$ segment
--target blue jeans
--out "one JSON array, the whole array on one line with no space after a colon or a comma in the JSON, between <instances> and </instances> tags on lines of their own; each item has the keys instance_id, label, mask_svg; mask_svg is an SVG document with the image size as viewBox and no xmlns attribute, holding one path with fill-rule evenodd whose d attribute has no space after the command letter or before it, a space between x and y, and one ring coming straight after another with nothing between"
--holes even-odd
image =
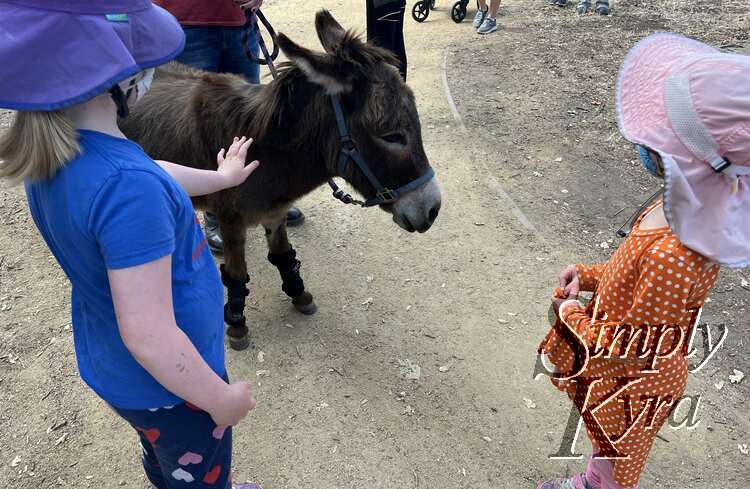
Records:
<instances>
[{"instance_id":1,"label":"blue jeans","mask_svg":"<svg viewBox=\"0 0 750 489\"><path fill-rule=\"evenodd\" d=\"M260 66L247 57L242 41L244 27L223 27L219 26L197 27L183 26L186 38L185 50L176 58L178 62L211 72L230 73L242 75L252 83L259 84ZM250 32L248 40L251 50L257 57L259 48L256 32Z\"/></svg>"}]
</instances>

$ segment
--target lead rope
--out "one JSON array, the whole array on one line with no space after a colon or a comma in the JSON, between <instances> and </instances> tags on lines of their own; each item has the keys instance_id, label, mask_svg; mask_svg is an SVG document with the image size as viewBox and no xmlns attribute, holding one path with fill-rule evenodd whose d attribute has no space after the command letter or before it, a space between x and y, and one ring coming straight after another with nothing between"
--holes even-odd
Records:
<instances>
[{"instance_id":1,"label":"lead rope","mask_svg":"<svg viewBox=\"0 0 750 489\"><path fill-rule=\"evenodd\" d=\"M274 80L278 78L278 74L274 62L277 58L279 53L279 47L276 33L272 26L260 9L253 14L246 12L246 20L242 40L247 57L252 61L258 64L267 66ZM365 207L365 202L354 198L339 187L332 178L328 178L328 183L332 191L333 197L345 204L353 204ZM250 48L249 43L249 34L253 29L256 32L260 49L264 58L257 57ZM273 44L273 48L270 54L260 31L260 27L258 21L263 24L270 36Z\"/></svg>"}]
</instances>

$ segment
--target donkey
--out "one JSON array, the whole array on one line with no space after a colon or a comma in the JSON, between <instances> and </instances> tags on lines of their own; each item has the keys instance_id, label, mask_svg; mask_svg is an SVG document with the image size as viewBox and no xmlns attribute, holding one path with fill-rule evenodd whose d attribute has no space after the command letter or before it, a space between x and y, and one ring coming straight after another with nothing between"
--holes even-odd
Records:
<instances>
[{"instance_id":1,"label":"donkey","mask_svg":"<svg viewBox=\"0 0 750 489\"><path fill-rule=\"evenodd\" d=\"M423 147L420 124L413 93L402 80L397 69L398 61L387 51L364 42L355 34L343 29L325 9L316 15L316 30L325 53L309 51L280 33L277 43L290 61L279 66L278 77L267 85L252 85L237 75L209 73L173 64L159 70L150 91L120 123L125 135L138 142L151 157L205 169L216 169L216 151L238 134L254 138L247 160L260 159L261 165L241 186L194 199L194 206L209 210L218 217L220 234L224 243L225 264L221 265L222 280L229 292L224 316L231 348L241 350L250 346L244 314L248 277L245 255L246 229L259 224L264 227L269 251L268 259L281 272L282 288L298 311L310 315L317 310L312 296L304 287L296 254L287 237L286 212L296 200L335 177L343 178L369 201L392 215L395 223L409 232L426 232L438 216L442 196Z\"/></svg>"}]
</instances>

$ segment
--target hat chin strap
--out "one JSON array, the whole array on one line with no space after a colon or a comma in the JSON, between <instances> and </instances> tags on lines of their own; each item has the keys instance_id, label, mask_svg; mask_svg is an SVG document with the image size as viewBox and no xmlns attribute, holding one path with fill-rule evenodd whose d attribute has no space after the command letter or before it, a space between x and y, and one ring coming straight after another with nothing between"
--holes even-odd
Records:
<instances>
[{"instance_id":1,"label":"hat chin strap","mask_svg":"<svg viewBox=\"0 0 750 489\"><path fill-rule=\"evenodd\" d=\"M126 118L129 114L129 108L127 102L128 97L119 85L120 84L115 84L109 91L110 94L117 107L117 114L119 118Z\"/></svg>"}]
</instances>

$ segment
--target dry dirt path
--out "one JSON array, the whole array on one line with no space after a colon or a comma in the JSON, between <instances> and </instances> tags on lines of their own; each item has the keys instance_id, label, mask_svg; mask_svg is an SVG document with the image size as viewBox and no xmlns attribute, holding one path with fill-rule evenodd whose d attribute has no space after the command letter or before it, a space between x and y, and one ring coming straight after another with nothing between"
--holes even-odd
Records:
<instances>
[{"instance_id":1,"label":"dry dirt path","mask_svg":"<svg viewBox=\"0 0 750 489\"><path fill-rule=\"evenodd\" d=\"M280 291L276 273L264 259L265 246L259 232L248 239L252 293L247 313L257 349L227 355L232 378L253 380L259 407L235 432L235 471L237 480L258 480L266 488L527 488L543 476L577 469L581 463L549 461L546 456L559 444L569 405L545 380L532 381L536 345L546 329L547 298L559 267L573 260L575 250L556 245L555 235L540 235L546 223L538 218L528 221L510 202L524 195L505 191L503 169L486 163L497 155L471 144L471 135L455 121L443 88L443 63L448 44L473 37L467 21L458 26L447 19L444 2L438 0L440 9L422 26L407 19L410 83L418 98L426 149L443 187L443 208L435 227L422 236L402 233L383 212L358 210L337 203L322 189L300 202L309 220L291 236L302 259L304 277L319 306L319 314L309 318L296 315ZM36 233L26 211L21 189L0 184L0 256L0 304L0 337L0 369L0 487L23 488L72 487L146 487L137 460L139 450L134 436L77 378L69 326L67 282ZM704 424L696 430L669 433L670 445L657 445L658 458L644 478L644 487L718 487L708 483L695 484L687 466L721 480L710 459L728 453L723 439L712 439ZM315 10L325 5L344 26L362 29L365 23L362 1L315 2L288 0L270 2L264 10L278 29L308 47L318 46L312 23ZM400 367L409 361L422 367L419 380L403 379ZM685 453L670 449L688 445Z\"/></svg>"}]
</instances>

